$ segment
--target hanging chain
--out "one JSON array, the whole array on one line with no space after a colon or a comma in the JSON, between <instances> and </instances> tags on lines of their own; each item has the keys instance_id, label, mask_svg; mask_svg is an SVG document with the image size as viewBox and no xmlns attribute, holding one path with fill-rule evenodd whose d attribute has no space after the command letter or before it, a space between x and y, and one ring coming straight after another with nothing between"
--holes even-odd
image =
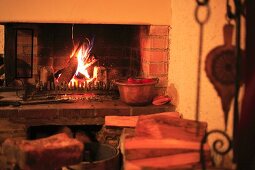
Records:
<instances>
[{"instance_id":1,"label":"hanging chain","mask_svg":"<svg viewBox=\"0 0 255 170\"><path fill-rule=\"evenodd\" d=\"M201 6L208 5L208 1L210 0L196 0L198 6Z\"/></svg>"},{"instance_id":2,"label":"hanging chain","mask_svg":"<svg viewBox=\"0 0 255 170\"><path fill-rule=\"evenodd\" d=\"M210 14L210 9L208 4L208 0L203 0L205 1L199 0L197 0L197 5L195 9L195 19L196 21L199 25L199 46L198 57L198 61L197 74L198 72L197 81L197 92L196 97L197 95L196 102L196 106L195 119L197 122L199 121L200 105L200 91L201 73L201 66L202 56L203 44L203 40L204 24L206 24L208 22ZM200 16L202 8L206 8L206 10L205 17L203 18ZM199 128L198 123L197 125L197 133L198 135Z\"/></svg>"},{"instance_id":3,"label":"hanging chain","mask_svg":"<svg viewBox=\"0 0 255 170\"><path fill-rule=\"evenodd\" d=\"M233 0L234 2L235 8L236 8L234 13L232 10L232 8L230 4L230 0L226 0L226 6L227 16L229 20L235 19L239 16L237 15L244 15L242 16L246 17L246 0Z\"/></svg>"}]
</instances>

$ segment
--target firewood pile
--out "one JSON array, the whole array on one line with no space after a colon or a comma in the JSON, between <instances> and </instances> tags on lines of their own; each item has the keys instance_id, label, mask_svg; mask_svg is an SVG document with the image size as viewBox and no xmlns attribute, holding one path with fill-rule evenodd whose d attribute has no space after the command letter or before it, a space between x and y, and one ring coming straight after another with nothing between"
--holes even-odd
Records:
<instances>
[{"instance_id":1,"label":"firewood pile","mask_svg":"<svg viewBox=\"0 0 255 170\"><path fill-rule=\"evenodd\" d=\"M148 169L153 170L185 169L200 168L200 144L207 128L207 123L184 119L180 118L179 112L166 112L157 114L128 117L118 116L106 117L106 125L130 127L124 129L121 137L120 146L124 161L124 170L139 170ZM206 164L211 166L210 149L207 143L204 147Z\"/></svg>"}]
</instances>

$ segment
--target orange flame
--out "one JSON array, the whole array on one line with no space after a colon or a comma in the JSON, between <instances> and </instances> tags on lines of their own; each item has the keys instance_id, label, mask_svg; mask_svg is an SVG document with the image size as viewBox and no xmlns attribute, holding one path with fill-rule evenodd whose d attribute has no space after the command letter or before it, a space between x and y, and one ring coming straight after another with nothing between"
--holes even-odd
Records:
<instances>
[{"instance_id":1,"label":"orange flame","mask_svg":"<svg viewBox=\"0 0 255 170\"><path fill-rule=\"evenodd\" d=\"M85 78L84 77L83 81L89 82L93 81L96 77L90 77L90 76L87 69L91 66L97 61L94 57L90 55L90 51L92 47L92 45L88 38L87 40L88 44L84 43L79 47L76 48L79 48L77 53L75 49L70 57L71 59L74 55L77 59L78 63L77 69L75 74L69 83L69 84L71 83L73 84L74 82L78 83L79 81L76 77L80 74L82 74Z\"/></svg>"}]
</instances>

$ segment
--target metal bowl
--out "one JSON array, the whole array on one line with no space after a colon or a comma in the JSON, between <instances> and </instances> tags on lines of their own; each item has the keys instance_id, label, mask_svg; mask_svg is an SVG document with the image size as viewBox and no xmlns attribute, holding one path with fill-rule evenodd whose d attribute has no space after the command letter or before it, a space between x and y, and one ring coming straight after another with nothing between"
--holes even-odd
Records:
<instances>
[{"instance_id":1,"label":"metal bowl","mask_svg":"<svg viewBox=\"0 0 255 170\"><path fill-rule=\"evenodd\" d=\"M118 86L119 91L120 95L120 99L124 102L129 105L136 106L141 106L151 104L153 98L156 94L155 90L155 86L158 82L158 80L157 78L153 78L152 81L145 83L131 83L126 80L120 80L116 81L116 83Z\"/></svg>"},{"instance_id":2,"label":"metal bowl","mask_svg":"<svg viewBox=\"0 0 255 170\"><path fill-rule=\"evenodd\" d=\"M84 156L84 161L78 164L70 166L67 167L68 170L119 170L120 168L120 161L119 150L116 148L110 145L98 143L86 143L84 147L84 153L83 158Z\"/></svg>"}]
</instances>

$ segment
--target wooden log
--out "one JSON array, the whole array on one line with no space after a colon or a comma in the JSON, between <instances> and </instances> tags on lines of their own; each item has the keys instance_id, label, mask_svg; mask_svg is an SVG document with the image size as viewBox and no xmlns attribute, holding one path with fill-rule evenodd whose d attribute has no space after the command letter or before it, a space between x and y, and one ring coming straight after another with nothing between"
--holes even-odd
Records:
<instances>
[{"instance_id":1,"label":"wooden log","mask_svg":"<svg viewBox=\"0 0 255 170\"><path fill-rule=\"evenodd\" d=\"M59 84L64 83L68 84L74 75L76 71L78 66L78 62L77 57L73 56L70 60L69 59L68 66L63 69L62 68L61 74L58 79L58 82Z\"/></svg>"},{"instance_id":2,"label":"wooden log","mask_svg":"<svg viewBox=\"0 0 255 170\"><path fill-rule=\"evenodd\" d=\"M202 168L200 164L201 163L196 164L180 165L169 167L145 167L137 165L132 161L126 160L124 160L124 166L123 164L124 170L146 170L144 169L149 170L170 170L168 169L175 170L202 170ZM210 162L206 162L206 164L207 170L222 170L222 168L216 168L212 166L214 165Z\"/></svg>"},{"instance_id":3,"label":"wooden log","mask_svg":"<svg viewBox=\"0 0 255 170\"><path fill-rule=\"evenodd\" d=\"M200 149L200 143L198 142L181 140L171 139L151 139L135 137L130 137L132 138L128 138L124 139L124 152L126 159L130 160L147 158L164 156L168 155L172 155L184 153L197 152L199 153ZM210 149L208 144L205 144L204 149L206 157L210 157Z\"/></svg>"},{"instance_id":4,"label":"wooden log","mask_svg":"<svg viewBox=\"0 0 255 170\"><path fill-rule=\"evenodd\" d=\"M127 127L136 127L136 126L139 116L105 116L105 126L110 126ZM168 115L170 117L180 118L180 114L177 112L164 112L160 113L153 114L147 115L143 115L147 118L152 118L159 115Z\"/></svg>"},{"instance_id":5,"label":"wooden log","mask_svg":"<svg viewBox=\"0 0 255 170\"><path fill-rule=\"evenodd\" d=\"M108 126L126 127L135 127L138 119L138 116L105 116L105 124L103 125Z\"/></svg>"},{"instance_id":6,"label":"wooden log","mask_svg":"<svg viewBox=\"0 0 255 170\"><path fill-rule=\"evenodd\" d=\"M152 117L141 116L139 117L135 131L136 131L135 135L141 137L153 138L162 139L168 138L184 140L192 141L196 141L200 142L203 137L205 134L207 126L207 122L198 122L191 120L175 118L171 116L165 115L156 115Z\"/></svg>"},{"instance_id":7,"label":"wooden log","mask_svg":"<svg viewBox=\"0 0 255 170\"><path fill-rule=\"evenodd\" d=\"M129 137L131 138L126 138L124 142L126 151L128 149L139 149L143 148L145 149L147 148L152 149L150 148L159 149L165 148L166 149L171 148L188 149L199 150L200 148L200 142L183 140L171 139L151 139L140 137ZM205 145L205 150L209 150L209 149L208 145Z\"/></svg>"},{"instance_id":8,"label":"wooden log","mask_svg":"<svg viewBox=\"0 0 255 170\"><path fill-rule=\"evenodd\" d=\"M144 170L142 169L151 170L163 170L174 169L179 170L184 169L191 170L195 169L200 168L200 141L179 140L172 138L155 138L141 137L137 137L134 129L130 128L125 128L121 136L120 147L121 151L123 155L124 163L124 170ZM207 167L212 165L210 149L208 144L205 144L204 149L204 153Z\"/></svg>"},{"instance_id":9,"label":"wooden log","mask_svg":"<svg viewBox=\"0 0 255 170\"><path fill-rule=\"evenodd\" d=\"M158 157L152 158L143 159L133 160L126 160L125 163L124 168L125 166L125 170L129 170L132 169L137 170L146 168L147 169L165 169L165 170L174 168L183 167L187 167L193 165L198 165L200 160L200 156L198 152L191 152L189 153L184 153L172 155Z\"/></svg>"},{"instance_id":10,"label":"wooden log","mask_svg":"<svg viewBox=\"0 0 255 170\"><path fill-rule=\"evenodd\" d=\"M82 159L83 147L84 147L82 143L75 139L69 138L65 133L61 133L49 137L35 140L22 140L6 139L2 146L4 155L6 155L8 161L14 163L18 164L21 169L30 170L42 170L49 169L49 170L62 167L63 166L71 165L79 163Z\"/></svg>"}]
</instances>

